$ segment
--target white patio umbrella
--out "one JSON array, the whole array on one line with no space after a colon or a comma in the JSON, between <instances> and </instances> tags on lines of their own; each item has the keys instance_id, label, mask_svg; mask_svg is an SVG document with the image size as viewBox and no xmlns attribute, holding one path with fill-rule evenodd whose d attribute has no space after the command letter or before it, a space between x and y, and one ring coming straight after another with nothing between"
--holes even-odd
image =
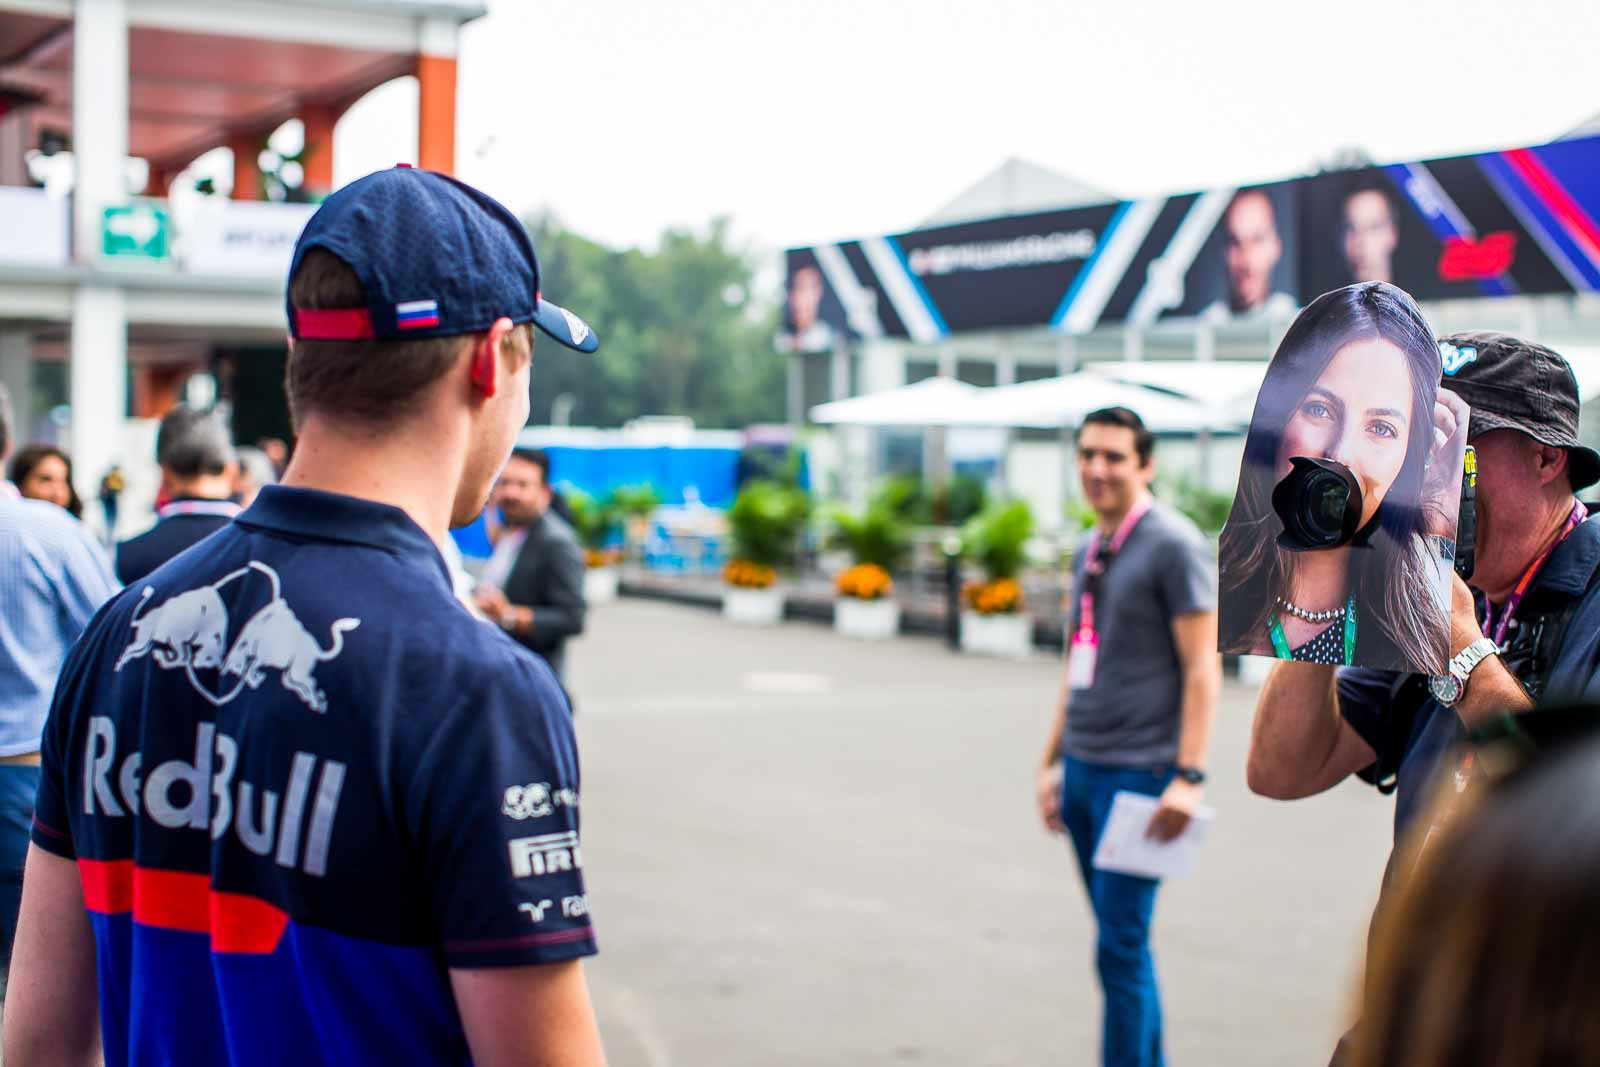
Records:
<instances>
[{"instance_id":1,"label":"white patio umbrella","mask_svg":"<svg viewBox=\"0 0 1600 1067\"><path fill-rule=\"evenodd\" d=\"M1243 421L1237 415L1138 385L1124 383L1084 371L1070 375L984 390L958 412L961 425L1027 428L1074 428L1090 411L1119 405L1134 410L1154 433L1191 433L1239 429Z\"/></svg>"},{"instance_id":2,"label":"white patio umbrella","mask_svg":"<svg viewBox=\"0 0 1600 1067\"><path fill-rule=\"evenodd\" d=\"M1116 381L1153 388L1240 416L1247 422L1252 411L1268 365L1265 361L1217 361L1207 362L1185 361L1088 363L1083 370Z\"/></svg>"},{"instance_id":3,"label":"white patio umbrella","mask_svg":"<svg viewBox=\"0 0 1600 1067\"><path fill-rule=\"evenodd\" d=\"M945 377L932 377L909 385L818 405L810 409L810 418L815 423L877 427L934 427L969 424L962 421L961 415L984 389Z\"/></svg>"}]
</instances>

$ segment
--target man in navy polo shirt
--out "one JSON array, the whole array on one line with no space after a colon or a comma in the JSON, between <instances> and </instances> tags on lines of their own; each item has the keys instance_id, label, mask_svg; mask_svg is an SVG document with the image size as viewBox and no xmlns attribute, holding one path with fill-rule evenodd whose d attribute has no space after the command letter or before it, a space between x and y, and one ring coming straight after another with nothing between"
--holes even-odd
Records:
<instances>
[{"instance_id":1,"label":"man in navy polo shirt","mask_svg":"<svg viewBox=\"0 0 1600 1067\"><path fill-rule=\"evenodd\" d=\"M156 441L157 462L161 469L163 505L159 508L155 527L116 546L116 569L118 578L126 585L137 583L161 565L229 523L241 510L230 498L238 459L224 424L216 415L180 405L162 418Z\"/></svg>"},{"instance_id":2,"label":"man in navy polo shirt","mask_svg":"<svg viewBox=\"0 0 1600 1067\"><path fill-rule=\"evenodd\" d=\"M595 952L578 845L579 768L569 720L550 670L499 630L473 618L454 600L438 544L479 512L527 414L533 324L564 345L591 352L597 341L583 321L540 297L538 265L526 231L503 206L453 179L408 168L376 173L330 196L300 236L290 273L288 393L300 440L286 477L208 544L156 570L101 611L67 660L48 723L4 1041L7 1067L98 1061L114 1065L600 1064L604 1059L578 958Z\"/></svg>"}]
</instances>

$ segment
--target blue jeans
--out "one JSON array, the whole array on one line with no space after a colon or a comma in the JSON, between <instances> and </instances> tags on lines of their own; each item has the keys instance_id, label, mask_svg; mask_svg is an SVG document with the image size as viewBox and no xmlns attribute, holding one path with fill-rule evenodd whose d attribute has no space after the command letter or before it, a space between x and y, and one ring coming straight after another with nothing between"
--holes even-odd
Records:
<instances>
[{"instance_id":1,"label":"blue jeans","mask_svg":"<svg viewBox=\"0 0 1600 1067\"><path fill-rule=\"evenodd\" d=\"M28 847L40 772L39 766L11 764L0 764L0 976L8 969L18 918L24 862Z\"/></svg>"},{"instance_id":2,"label":"blue jeans","mask_svg":"<svg viewBox=\"0 0 1600 1067\"><path fill-rule=\"evenodd\" d=\"M1160 795L1172 777L1169 767L1157 770L1087 763L1065 755L1062 796L1062 818L1071 838L1098 927L1096 964L1105 1000L1102 1033L1102 1061L1105 1067L1162 1067L1164 1061L1161 1037L1162 1025L1155 969L1149 946L1149 933L1158 881L1098 870L1092 866L1093 854L1110 812L1115 793L1123 790L1153 796Z\"/></svg>"}]
</instances>

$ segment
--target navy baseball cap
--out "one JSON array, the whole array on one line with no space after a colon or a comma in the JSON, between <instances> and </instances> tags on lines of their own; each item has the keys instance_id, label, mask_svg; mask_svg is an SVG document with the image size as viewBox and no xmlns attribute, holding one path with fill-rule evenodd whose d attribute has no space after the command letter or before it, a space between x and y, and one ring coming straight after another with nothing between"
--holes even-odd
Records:
<instances>
[{"instance_id":1,"label":"navy baseball cap","mask_svg":"<svg viewBox=\"0 0 1600 1067\"><path fill-rule=\"evenodd\" d=\"M596 351L599 339L581 318L542 297L537 256L526 228L508 209L484 193L446 175L402 165L363 177L327 197L297 239L289 274L292 278L306 252L319 247L338 257L356 273L368 301L364 308L298 309L286 300L291 335L296 338L334 340L441 337L486 332L498 318L533 324L564 346L586 353Z\"/></svg>"}]
</instances>

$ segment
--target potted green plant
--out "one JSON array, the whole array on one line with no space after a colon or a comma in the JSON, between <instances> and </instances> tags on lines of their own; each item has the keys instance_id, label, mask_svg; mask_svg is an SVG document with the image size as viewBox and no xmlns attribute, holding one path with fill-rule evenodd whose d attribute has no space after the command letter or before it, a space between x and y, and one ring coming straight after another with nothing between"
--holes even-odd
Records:
<instances>
[{"instance_id":1,"label":"potted green plant","mask_svg":"<svg viewBox=\"0 0 1600 1067\"><path fill-rule=\"evenodd\" d=\"M563 493L572 516L574 529L584 550L586 568L584 582L585 601L590 605L608 603L617 599L620 575L619 565L622 553L615 540L618 524L618 512L612 499L600 500L579 488L567 487Z\"/></svg>"},{"instance_id":2,"label":"potted green plant","mask_svg":"<svg viewBox=\"0 0 1600 1067\"><path fill-rule=\"evenodd\" d=\"M724 581L723 612L732 621L756 624L775 624L782 619L784 598L777 584L778 571L793 563L801 532L810 514L810 500L804 491L772 481L749 481L741 488L727 514L731 546L730 558L723 572Z\"/></svg>"},{"instance_id":3,"label":"potted green plant","mask_svg":"<svg viewBox=\"0 0 1600 1067\"><path fill-rule=\"evenodd\" d=\"M872 506L859 515L840 510L833 514L832 544L848 550L853 565L836 576L835 629L844 635L868 639L884 639L899 633L900 607L893 597L892 571L903 559L909 547L909 535L905 523L887 507Z\"/></svg>"},{"instance_id":4,"label":"potted green plant","mask_svg":"<svg viewBox=\"0 0 1600 1067\"><path fill-rule=\"evenodd\" d=\"M1026 657L1032 650L1032 617L1027 614L1019 578L1026 560L1026 545L1033 532L1033 518L1027 504L1021 501L993 503L963 525L961 536L964 557L981 567L985 580L967 584L962 588L961 644L962 650L982 654L1016 657Z\"/></svg>"}]
</instances>

